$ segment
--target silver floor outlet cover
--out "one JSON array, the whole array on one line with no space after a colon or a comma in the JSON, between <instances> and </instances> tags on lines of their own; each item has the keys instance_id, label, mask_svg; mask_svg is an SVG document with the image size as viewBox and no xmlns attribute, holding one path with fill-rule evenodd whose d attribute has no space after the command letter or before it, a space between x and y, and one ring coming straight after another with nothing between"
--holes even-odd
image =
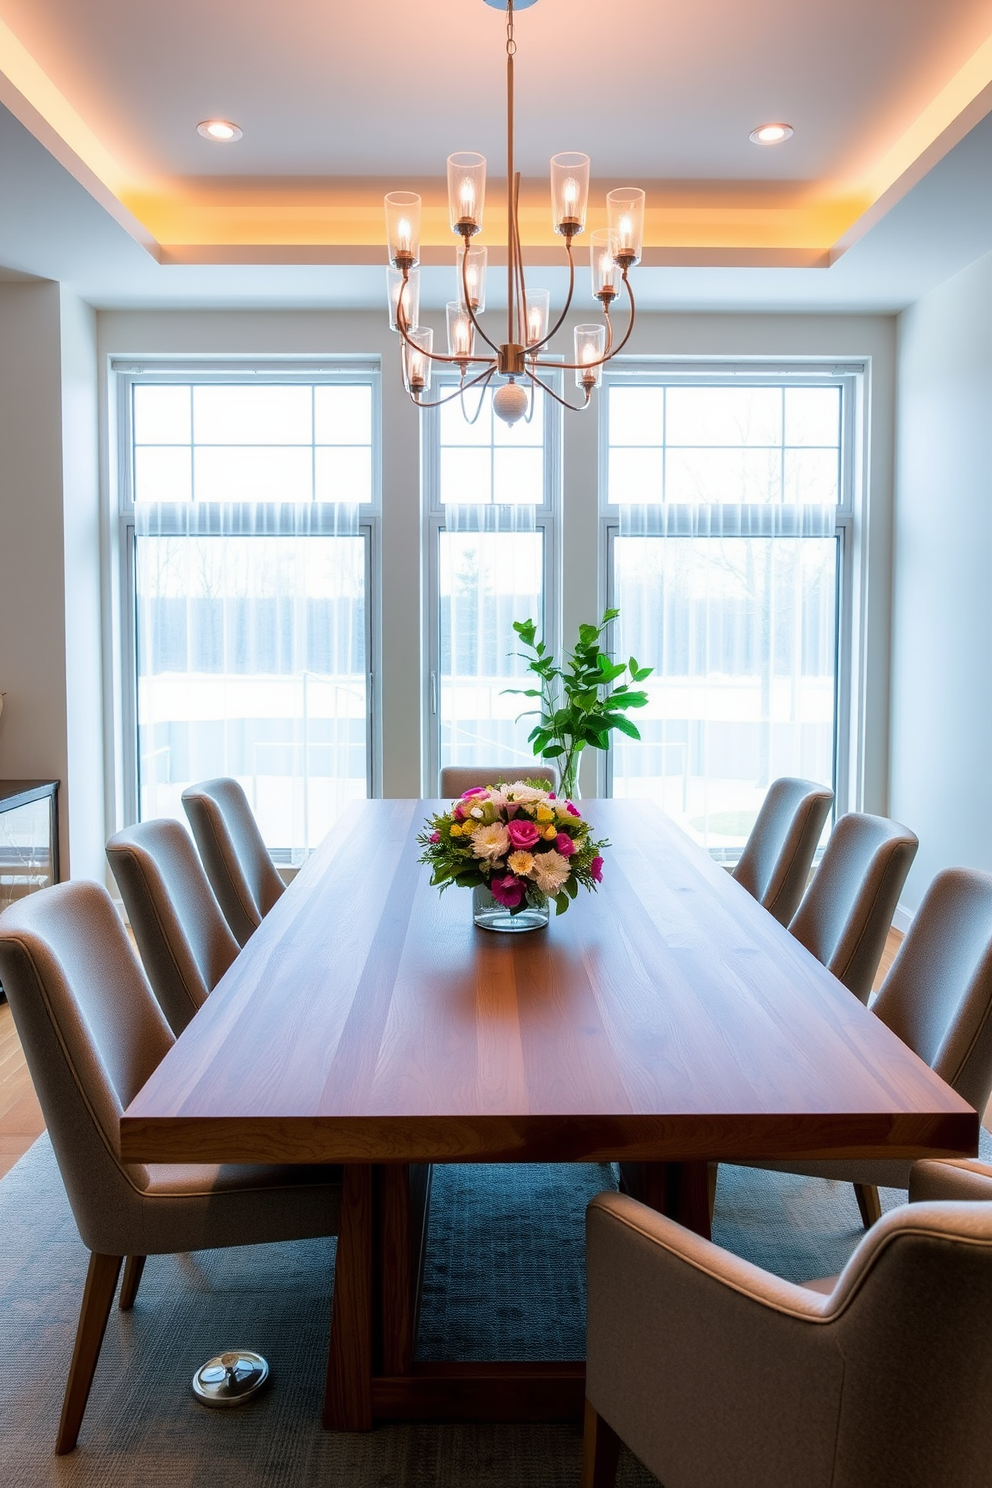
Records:
<instances>
[{"instance_id":1,"label":"silver floor outlet cover","mask_svg":"<svg viewBox=\"0 0 992 1488\"><path fill-rule=\"evenodd\" d=\"M254 1398L265 1385L269 1377L269 1363L260 1355L246 1349L223 1353L210 1359L198 1369L192 1380L193 1393L202 1404L212 1407L229 1407L241 1405Z\"/></svg>"}]
</instances>

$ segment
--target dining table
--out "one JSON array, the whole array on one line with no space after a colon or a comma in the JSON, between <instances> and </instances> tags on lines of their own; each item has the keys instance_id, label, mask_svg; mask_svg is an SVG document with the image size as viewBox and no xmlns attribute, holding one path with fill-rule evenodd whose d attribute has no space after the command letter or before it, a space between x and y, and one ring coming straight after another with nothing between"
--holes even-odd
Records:
<instances>
[{"instance_id":1,"label":"dining table","mask_svg":"<svg viewBox=\"0 0 992 1488\"><path fill-rule=\"evenodd\" d=\"M121 1155L135 1162L342 1164L342 1207L335 1265L324 1419L331 1428L363 1431L382 1419L550 1420L582 1415L585 1361L418 1361L416 1353L418 1307L429 1222L432 1165L448 1163L619 1163L635 1194L702 1234L709 1233L708 1173L713 1162L974 1155L979 1117L655 804L641 799L593 799L580 803L596 837L607 839L602 883L536 931L500 934L474 925L471 893L456 886L439 893L421 859L426 820L443 802L370 798L347 807L121 1118Z\"/></svg>"}]
</instances>

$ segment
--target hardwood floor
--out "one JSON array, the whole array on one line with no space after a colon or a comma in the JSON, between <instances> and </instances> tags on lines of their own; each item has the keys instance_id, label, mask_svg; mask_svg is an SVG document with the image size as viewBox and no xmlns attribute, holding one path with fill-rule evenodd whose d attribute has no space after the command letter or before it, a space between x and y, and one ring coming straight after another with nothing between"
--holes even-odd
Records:
<instances>
[{"instance_id":1,"label":"hardwood floor","mask_svg":"<svg viewBox=\"0 0 992 1488\"><path fill-rule=\"evenodd\" d=\"M9 1006L5 1001L0 1004L0 1178L10 1169L43 1131L45 1124L17 1036Z\"/></svg>"},{"instance_id":2,"label":"hardwood floor","mask_svg":"<svg viewBox=\"0 0 992 1488\"><path fill-rule=\"evenodd\" d=\"M0 1001L0 1178L10 1169L43 1131L45 1124L15 1030L9 1005ZM902 939L901 933L893 930L889 935L875 984L876 988L880 985L897 952ZM992 1102L982 1118L986 1128L992 1124Z\"/></svg>"}]
</instances>

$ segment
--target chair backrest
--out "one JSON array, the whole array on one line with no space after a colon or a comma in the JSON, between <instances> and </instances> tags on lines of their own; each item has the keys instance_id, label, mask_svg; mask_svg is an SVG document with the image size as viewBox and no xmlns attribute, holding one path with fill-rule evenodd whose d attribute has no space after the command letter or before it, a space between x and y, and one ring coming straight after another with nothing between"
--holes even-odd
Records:
<instances>
[{"instance_id":1,"label":"chair backrest","mask_svg":"<svg viewBox=\"0 0 992 1488\"><path fill-rule=\"evenodd\" d=\"M551 790L557 789L557 773L553 765L536 760L525 765L481 766L446 766L441 769L439 780L439 795L445 799L455 799L471 788L528 779L546 780Z\"/></svg>"},{"instance_id":2,"label":"chair backrest","mask_svg":"<svg viewBox=\"0 0 992 1488\"><path fill-rule=\"evenodd\" d=\"M819 838L833 801L833 791L827 787L803 779L784 777L772 782L732 876L782 924L789 925L800 903Z\"/></svg>"},{"instance_id":3,"label":"chair backrest","mask_svg":"<svg viewBox=\"0 0 992 1488\"><path fill-rule=\"evenodd\" d=\"M119 1140L119 1118L175 1041L134 953L108 892L98 884L78 881L47 888L12 904L0 917L0 974L82 1239L89 1248L107 1254L126 1254L127 1242L120 1246L121 1217L148 1183L148 1171L140 1165L121 1162Z\"/></svg>"},{"instance_id":4,"label":"chair backrest","mask_svg":"<svg viewBox=\"0 0 992 1488\"><path fill-rule=\"evenodd\" d=\"M205 870L229 926L239 944L243 946L284 891L284 885L269 855L243 789L237 781L229 778L217 778L189 787L181 796Z\"/></svg>"},{"instance_id":5,"label":"chair backrest","mask_svg":"<svg viewBox=\"0 0 992 1488\"><path fill-rule=\"evenodd\" d=\"M867 1001L901 891L919 844L916 836L906 828L883 817L852 812L840 818L833 829L820 865L788 929L863 1002Z\"/></svg>"},{"instance_id":6,"label":"chair backrest","mask_svg":"<svg viewBox=\"0 0 992 1488\"><path fill-rule=\"evenodd\" d=\"M239 947L222 914L187 831L177 820L153 820L125 829L107 842L107 856L119 888L147 975L174 1034L179 1035L239 953Z\"/></svg>"},{"instance_id":7,"label":"chair backrest","mask_svg":"<svg viewBox=\"0 0 992 1488\"><path fill-rule=\"evenodd\" d=\"M927 891L872 1009L876 1015L981 1114L992 1091L992 875L975 870L947 869L937 875Z\"/></svg>"},{"instance_id":8,"label":"chair backrest","mask_svg":"<svg viewBox=\"0 0 992 1488\"><path fill-rule=\"evenodd\" d=\"M844 1366L832 1471L823 1481L864 1484L951 1485L972 1488L988 1483L992 1427L979 1404L992 1384L985 1320L992 1315L992 1204L961 1202L916 1203L888 1212L866 1235L838 1281L827 1306L834 1323L809 1340L811 1348L827 1333L833 1334Z\"/></svg>"}]
</instances>

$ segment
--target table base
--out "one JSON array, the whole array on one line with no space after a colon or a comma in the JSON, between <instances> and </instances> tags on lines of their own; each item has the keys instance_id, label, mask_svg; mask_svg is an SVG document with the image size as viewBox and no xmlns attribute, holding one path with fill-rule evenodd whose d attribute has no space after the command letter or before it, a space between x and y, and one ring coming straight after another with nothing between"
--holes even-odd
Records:
<instances>
[{"instance_id":1,"label":"table base","mask_svg":"<svg viewBox=\"0 0 992 1488\"><path fill-rule=\"evenodd\" d=\"M537 1422L582 1418L585 1389L585 1361L453 1361L417 1363L414 1358L430 1206L431 1166L425 1164L347 1165L344 1170L340 1233L338 1239L323 1425L333 1430L365 1431L381 1420ZM710 1223L708 1164L699 1162L621 1163L624 1186L629 1193L708 1237Z\"/></svg>"}]
</instances>

